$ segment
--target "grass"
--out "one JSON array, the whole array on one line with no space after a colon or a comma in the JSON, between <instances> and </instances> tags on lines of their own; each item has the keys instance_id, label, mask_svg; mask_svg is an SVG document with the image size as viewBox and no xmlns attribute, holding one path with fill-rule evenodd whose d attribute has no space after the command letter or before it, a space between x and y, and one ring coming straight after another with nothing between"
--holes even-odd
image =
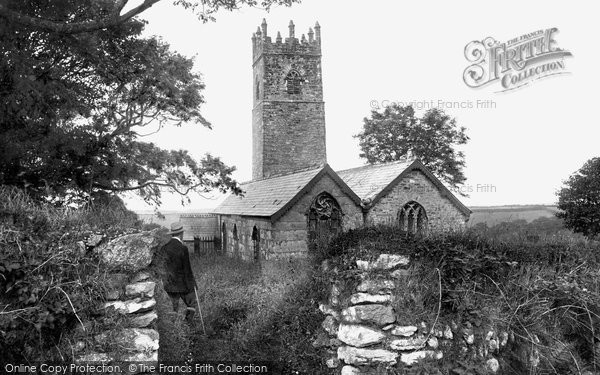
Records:
<instances>
[{"instance_id":1,"label":"grass","mask_svg":"<svg viewBox=\"0 0 600 375\"><path fill-rule=\"evenodd\" d=\"M208 334L204 336L199 318L191 327L181 320L182 310L177 318L162 319L170 309L170 303L161 292L157 298L159 317L159 332L161 336L161 348L159 354L160 360L180 360L189 358L196 362L216 361L239 362L270 362L269 367L282 374L291 373L328 373L317 350L312 347L313 335L322 320L318 307L318 300L322 297L323 288L319 286L319 280L314 278L315 272L309 260L292 260L272 261L256 264L219 256L194 256L191 260L198 288L203 318Z\"/></svg>"}]
</instances>

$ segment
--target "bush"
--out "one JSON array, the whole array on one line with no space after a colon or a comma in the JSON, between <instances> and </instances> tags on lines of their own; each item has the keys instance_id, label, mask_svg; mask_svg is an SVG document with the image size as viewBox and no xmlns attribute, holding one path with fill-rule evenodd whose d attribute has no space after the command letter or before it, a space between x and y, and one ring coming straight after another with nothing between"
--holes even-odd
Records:
<instances>
[{"instance_id":1,"label":"bush","mask_svg":"<svg viewBox=\"0 0 600 375\"><path fill-rule=\"evenodd\" d=\"M72 356L75 337L79 334L73 328L84 326L82 322L96 313L96 302L103 298L103 282L106 274L94 255L87 251L84 241L90 234L99 233L115 236L132 230L140 224L135 214L126 210L120 199L108 199L80 209L65 207L58 208L48 204L32 202L22 190L0 186L0 349L3 361L27 363L34 361L67 360Z\"/></svg>"},{"instance_id":2,"label":"bush","mask_svg":"<svg viewBox=\"0 0 600 375\"><path fill-rule=\"evenodd\" d=\"M588 369L597 371L600 367L600 245L591 241L542 241L535 243L528 241L493 241L472 232L434 235L423 238L410 236L391 227L374 227L349 231L334 239L329 250L330 261L339 268L341 274L352 274L356 258L373 259L383 252L410 255L420 270L411 274L422 278L439 271L441 282L441 300L440 321L468 323L476 327L491 327L509 332L514 339L503 356L503 366L507 374L550 373L564 374L577 373ZM413 286L399 292L399 299L415 294L421 294L412 304L402 303L405 315L421 318L429 311L430 322L437 312L437 299L431 298L432 288ZM465 374L479 365L458 354L453 358L447 358L455 368L460 360Z\"/></svg>"}]
</instances>

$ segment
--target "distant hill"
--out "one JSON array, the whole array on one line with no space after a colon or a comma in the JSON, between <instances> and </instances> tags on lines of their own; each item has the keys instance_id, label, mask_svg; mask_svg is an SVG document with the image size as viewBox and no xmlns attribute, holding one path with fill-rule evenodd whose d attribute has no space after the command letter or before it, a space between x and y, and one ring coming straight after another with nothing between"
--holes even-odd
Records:
<instances>
[{"instance_id":1,"label":"distant hill","mask_svg":"<svg viewBox=\"0 0 600 375\"><path fill-rule=\"evenodd\" d=\"M503 222L510 222L518 220L525 220L529 222L542 217L554 217L558 209L555 205L511 205L509 206L480 206L470 207L472 213L469 221L466 225L470 227L482 222L487 224L490 227Z\"/></svg>"},{"instance_id":2,"label":"distant hill","mask_svg":"<svg viewBox=\"0 0 600 375\"><path fill-rule=\"evenodd\" d=\"M180 214L199 213L206 213L212 210L195 210L191 211L187 210L183 211L160 211L164 218L159 217L154 211L147 210L134 211L144 223L154 223L160 225L164 227L169 228L171 224L175 222L180 221Z\"/></svg>"}]
</instances>

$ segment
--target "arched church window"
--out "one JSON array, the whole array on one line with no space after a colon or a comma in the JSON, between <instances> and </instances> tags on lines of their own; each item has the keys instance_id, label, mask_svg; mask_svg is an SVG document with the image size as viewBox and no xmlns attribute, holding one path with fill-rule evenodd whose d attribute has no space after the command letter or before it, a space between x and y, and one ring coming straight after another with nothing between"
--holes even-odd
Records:
<instances>
[{"instance_id":1,"label":"arched church window","mask_svg":"<svg viewBox=\"0 0 600 375\"><path fill-rule=\"evenodd\" d=\"M290 94L301 94L302 79L300 74L295 70L291 70L287 75L285 79L286 83L287 93Z\"/></svg>"},{"instance_id":2,"label":"arched church window","mask_svg":"<svg viewBox=\"0 0 600 375\"><path fill-rule=\"evenodd\" d=\"M427 233L428 225L428 219L424 207L416 201L410 201L404 205L398 214L398 223L401 230L411 234L425 235Z\"/></svg>"},{"instance_id":3,"label":"arched church window","mask_svg":"<svg viewBox=\"0 0 600 375\"><path fill-rule=\"evenodd\" d=\"M323 192L315 198L309 209L308 216L308 231L309 249L314 250L322 246L326 246L331 238L341 232L342 224L341 226L342 213L338 202L328 192Z\"/></svg>"}]
</instances>

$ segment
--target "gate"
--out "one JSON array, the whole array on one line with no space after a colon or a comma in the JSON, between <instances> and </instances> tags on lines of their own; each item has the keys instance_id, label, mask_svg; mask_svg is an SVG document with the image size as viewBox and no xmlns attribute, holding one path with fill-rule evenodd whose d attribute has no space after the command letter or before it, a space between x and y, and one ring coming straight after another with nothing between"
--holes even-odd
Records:
<instances>
[{"instance_id":1,"label":"gate","mask_svg":"<svg viewBox=\"0 0 600 375\"><path fill-rule=\"evenodd\" d=\"M214 254L216 249L215 248L215 237L202 237L194 236L194 255L201 255Z\"/></svg>"}]
</instances>

